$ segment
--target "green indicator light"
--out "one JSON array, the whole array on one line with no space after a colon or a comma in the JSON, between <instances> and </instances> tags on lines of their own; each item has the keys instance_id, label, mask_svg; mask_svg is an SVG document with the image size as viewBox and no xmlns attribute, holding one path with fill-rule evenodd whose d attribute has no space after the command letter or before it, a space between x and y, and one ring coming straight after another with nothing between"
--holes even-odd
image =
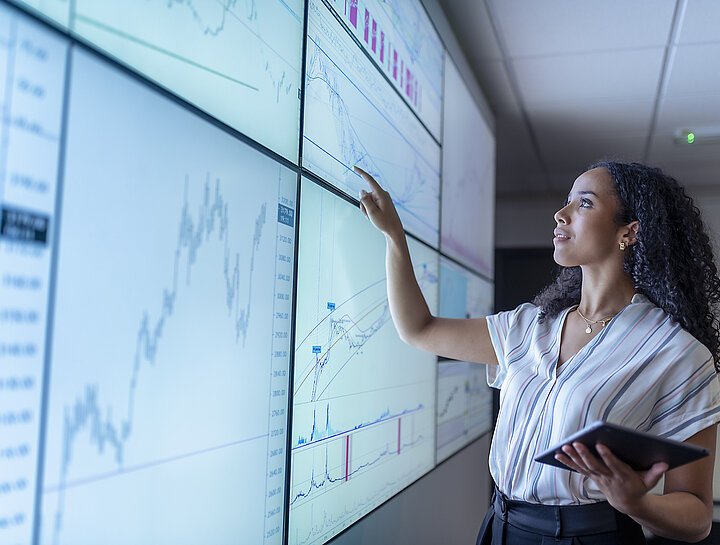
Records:
<instances>
[{"instance_id":1,"label":"green indicator light","mask_svg":"<svg viewBox=\"0 0 720 545\"><path fill-rule=\"evenodd\" d=\"M695 138L694 132L693 134L692 132L687 134L687 140L688 144L692 144L694 142Z\"/></svg>"}]
</instances>

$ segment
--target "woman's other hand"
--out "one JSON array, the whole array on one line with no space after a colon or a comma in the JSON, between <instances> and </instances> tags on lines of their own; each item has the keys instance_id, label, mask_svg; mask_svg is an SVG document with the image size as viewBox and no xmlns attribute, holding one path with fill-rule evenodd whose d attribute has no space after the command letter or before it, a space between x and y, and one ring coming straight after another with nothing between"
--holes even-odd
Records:
<instances>
[{"instance_id":1,"label":"woman's other hand","mask_svg":"<svg viewBox=\"0 0 720 545\"><path fill-rule=\"evenodd\" d=\"M370 188L370 192L361 189L359 196L360 202L360 208L364 215L381 231L388 236L392 237L399 235L403 235L403 227L396 209L388 192L381 188L372 176L360 168L355 166L354 171L362 177L368 184Z\"/></svg>"},{"instance_id":2,"label":"woman's other hand","mask_svg":"<svg viewBox=\"0 0 720 545\"><path fill-rule=\"evenodd\" d=\"M610 504L621 512L632 515L649 491L653 489L668 468L666 463L656 463L650 469L643 471L636 471L616 457L606 446L598 443L596 449L601 458L597 458L584 444L575 442L571 445L565 445L562 449L564 454L557 454L555 458L570 468L591 479L605 496Z\"/></svg>"}]
</instances>

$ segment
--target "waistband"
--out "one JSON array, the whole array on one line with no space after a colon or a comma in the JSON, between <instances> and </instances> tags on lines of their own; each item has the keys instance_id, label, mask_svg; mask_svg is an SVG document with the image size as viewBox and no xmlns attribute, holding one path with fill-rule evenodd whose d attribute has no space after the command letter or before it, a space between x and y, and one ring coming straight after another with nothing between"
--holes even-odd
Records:
<instances>
[{"instance_id":1,"label":"waistband","mask_svg":"<svg viewBox=\"0 0 720 545\"><path fill-rule=\"evenodd\" d=\"M606 501L589 504L577 505L549 505L535 504L509 499L496 488L493 497L493 506L496 516L508 524L529 532L559 538L618 531L618 512Z\"/></svg>"}]
</instances>

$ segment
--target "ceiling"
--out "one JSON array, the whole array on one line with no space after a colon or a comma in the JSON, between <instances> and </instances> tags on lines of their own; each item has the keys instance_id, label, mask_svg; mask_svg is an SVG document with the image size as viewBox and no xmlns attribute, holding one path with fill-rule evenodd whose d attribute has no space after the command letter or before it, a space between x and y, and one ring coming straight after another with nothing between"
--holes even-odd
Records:
<instances>
[{"instance_id":1,"label":"ceiling","mask_svg":"<svg viewBox=\"0 0 720 545\"><path fill-rule=\"evenodd\" d=\"M439 0L496 117L497 159L497 194L503 196L552 191L566 191L576 176L595 160L610 158L638 161L663 168L687 186L699 189L715 185L720 191L720 143L675 144L674 135L678 130L689 129L699 134L706 130L720 134L720 0Z\"/></svg>"}]
</instances>

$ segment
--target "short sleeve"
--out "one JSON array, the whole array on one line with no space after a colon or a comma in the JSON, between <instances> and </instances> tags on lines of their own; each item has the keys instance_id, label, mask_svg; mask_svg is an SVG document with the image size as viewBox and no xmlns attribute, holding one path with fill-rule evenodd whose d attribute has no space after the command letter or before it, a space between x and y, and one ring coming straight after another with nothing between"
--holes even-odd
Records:
<instances>
[{"instance_id":1,"label":"short sleeve","mask_svg":"<svg viewBox=\"0 0 720 545\"><path fill-rule=\"evenodd\" d=\"M720 378L716 372L713 359L707 348L695 339L675 360L671 367L665 371L656 391L657 396L647 421L643 427L645 431L662 437L679 441L684 441L696 433L720 422Z\"/></svg>"},{"instance_id":2,"label":"short sleeve","mask_svg":"<svg viewBox=\"0 0 720 545\"><path fill-rule=\"evenodd\" d=\"M507 374L508 365L507 356L510 351L516 349L525 342L530 342L527 333L533 322L537 320L539 308L529 303L525 303L513 310L497 313L486 318L491 341L498 361L498 365L487 365L487 383L491 387L500 389Z\"/></svg>"}]
</instances>

